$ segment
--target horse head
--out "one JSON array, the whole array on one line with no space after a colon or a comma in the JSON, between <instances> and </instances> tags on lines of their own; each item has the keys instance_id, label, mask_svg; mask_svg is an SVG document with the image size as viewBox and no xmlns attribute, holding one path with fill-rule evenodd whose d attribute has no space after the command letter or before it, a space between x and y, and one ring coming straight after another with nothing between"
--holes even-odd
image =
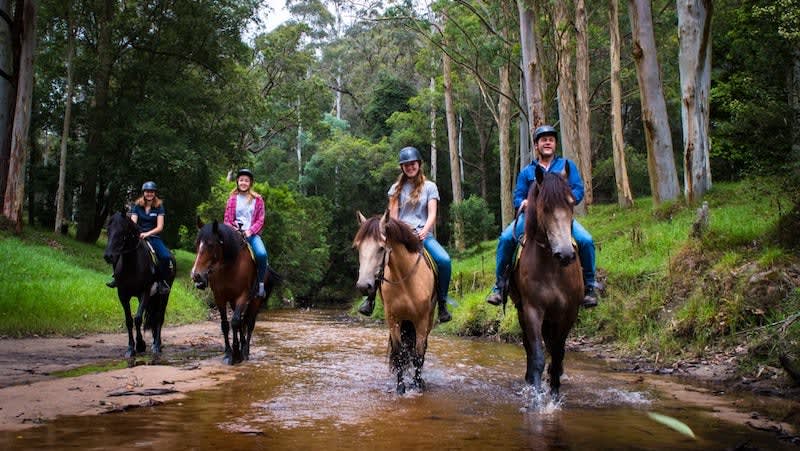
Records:
<instances>
[{"instance_id":1,"label":"horse head","mask_svg":"<svg viewBox=\"0 0 800 451\"><path fill-rule=\"evenodd\" d=\"M122 254L130 252L134 250L138 244L139 240L139 230L136 224L123 212L119 211L110 217L107 224L107 244L104 253L104 260L108 263L113 264L116 259Z\"/></svg>"},{"instance_id":2,"label":"horse head","mask_svg":"<svg viewBox=\"0 0 800 451\"><path fill-rule=\"evenodd\" d=\"M222 257L222 251L223 239L220 233L220 228L218 223L215 219L213 223L205 224L198 217L197 221L198 235L195 244L196 258L191 271L191 278L194 282L196 288L203 290L208 286L208 282L209 274L211 274Z\"/></svg>"},{"instance_id":3,"label":"horse head","mask_svg":"<svg viewBox=\"0 0 800 451\"><path fill-rule=\"evenodd\" d=\"M533 238L538 246L548 249L554 258L563 266L567 266L576 259L576 252L572 242L572 225L575 201L568 184L565 179L569 177L569 165L565 166L565 171L559 174L545 172L538 164L535 170L535 183L531 188L528 198L528 211L526 227L526 233L529 238Z\"/></svg>"},{"instance_id":4,"label":"horse head","mask_svg":"<svg viewBox=\"0 0 800 451\"><path fill-rule=\"evenodd\" d=\"M359 265L359 273L356 286L363 295L374 296L378 285L377 281L385 263L386 245L385 227L389 217L388 210L382 217L374 216L368 219L360 212L356 212L360 227L353 241L353 247L358 251Z\"/></svg>"}]
</instances>

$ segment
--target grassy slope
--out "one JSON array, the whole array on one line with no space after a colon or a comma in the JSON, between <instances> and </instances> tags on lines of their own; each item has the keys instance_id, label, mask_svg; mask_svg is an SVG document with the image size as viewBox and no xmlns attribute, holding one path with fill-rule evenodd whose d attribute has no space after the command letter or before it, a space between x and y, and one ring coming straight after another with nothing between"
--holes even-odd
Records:
<instances>
[{"instance_id":1,"label":"grassy slope","mask_svg":"<svg viewBox=\"0 0 800 451\"><path fill-rule=\"evenodd\" d=\"M662 360L701 354L710 350L730 348L747 341L752 362L768 361L777 366L777 354L799 350L800 326L789 320L800 308L797 271L800 261L796 253L780 248L772 238L782 207L776 180L752 180L733 184L717 184L705 198L710 208L710 226L701 239L691 238L690 232L696 216L695 209L673 204L653 209L651 199L638 199L632 209L621 209L615 205L593 206L589 215L579 219L594 236L598 250L598 272L606 282L607 292L597 309L581 312L574 334L587 335L617 343L622 350L637 353L660 353ZM454 257L454 289L460 302L452 322L438 327L443 332L464 335L498 335L504 339L519 340L520 333L515 310L511 304L505 314L483 301L493 280L495 240L491 240Z\"/></svg>"},{"instance_id":2,"label":"grassy slope","mask_svg":"<svg viewBox=\"0 0 800 451\"><path fill-rule=\"evenodd\" d=\"M115 291L103 285L110 278L110 266L102 260L104 242L93 245L81 243L69 238L40 231L29 227L21 238L0 232L0 255L4 256L0 270L0 335L13 336L48 335L67 335L94 332L111 332L125 329L122 311ZM196 321L206 317L207 309L203 301L197 298L188 283L188 272L193 260L193 255L179 250L176 254L179 273L169 301L166 323L172 325ZM139 305L135 301L131 304L134 309Z\"/></svg>"}]
</instances>

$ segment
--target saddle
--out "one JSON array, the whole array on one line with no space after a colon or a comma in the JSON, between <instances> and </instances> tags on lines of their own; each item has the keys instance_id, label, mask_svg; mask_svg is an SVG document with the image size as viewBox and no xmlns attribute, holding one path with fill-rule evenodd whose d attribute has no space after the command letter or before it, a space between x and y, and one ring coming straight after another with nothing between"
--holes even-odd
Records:
<instances>
[{"instance_id":1,"label":"saddle","mask_svg":"<svg viewBox=\"0 0 800 451\"><path fill-rule=\"evenodd\" d=\"M143 241L145 242L150 258L151 266L150 264L151 274L155 274L157 268L159 263L157 254L155 250L149 240L145 239Z\"/></svg>"},{"instance_id":2,"label":"saddle","mask_svg":"<svg viewBox=\"0 0 800 451\"><path fill-rule=\"evenodd\" d=\"M504 282L501 288L501 293L503 301L503 309L505 306L509 292L509 288L513 280L511 275L518 267L522 251L527 242L527 235L523 234L521 238L515 241L515 246L510 264L506 267L503 273L503 278ZM572 245L576 252L578 251L577 243L573 237L571 237Z\"/></svg>"}]
</instances>

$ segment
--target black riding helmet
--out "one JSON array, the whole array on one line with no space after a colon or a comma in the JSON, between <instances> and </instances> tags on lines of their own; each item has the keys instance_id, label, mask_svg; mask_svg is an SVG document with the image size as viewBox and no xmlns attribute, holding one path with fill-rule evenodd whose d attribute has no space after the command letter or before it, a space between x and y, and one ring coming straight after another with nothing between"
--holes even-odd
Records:
<instances>
[{"instance_id":1,"label":"black riding helmet","mask_svg":"<svg viewBox=\"0 0 800 451\"><path fill-rule=\"evenodd\" d=\"M245 175L249 177L251 182L252 183L253 183L255 179L253 174L250 170L246 168L243 168L238 170L236 177L237 181L240 176Z\"/></svg>"},{"instance_id":2,"label":"black riding helmet","mask_svg":"<svg viewBox=\"0 0 800 451\"><path fill-rule=\"evenodd\" d=\"M422 161L422 157L418 149L412 146L408 146L401 149L399 155L399 165L415 161Z\"/></svg>"},{"instance_id":3,"label":"black riding helmet","mask_svg":"<svg viewBox=\"0 0 800 451\"><path fill-rule=\"evenodd\" d=\"M544 125L537 127L534 133L533 141L535 145L540 137L548 135L553 136L557 138L558 136L556 129L550 125Z\"/></svg>"},{"instance_id":4,"label":"black riding helmet","mask_svg":"<svg viewBox=\"0 0 800 451\"><path fill-rule=\"evenodd\" d=\"M151 181L146 181L142 186L142 191L157 191L157 186L155 182Z\"/></svg>"}]
</instances>

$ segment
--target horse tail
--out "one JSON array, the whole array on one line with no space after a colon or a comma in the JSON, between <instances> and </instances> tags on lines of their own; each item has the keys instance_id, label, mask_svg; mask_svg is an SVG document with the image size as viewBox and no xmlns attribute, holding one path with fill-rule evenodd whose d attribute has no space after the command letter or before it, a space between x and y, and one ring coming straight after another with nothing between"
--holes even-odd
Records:
<instances>
[{"instance_id":1,"label":"horse tail","mask_svg":"<svg viewBox=\"0 0 800 451\"><path fill-rule=\"evenodd\" d=\"M269 299L270 295L273 290L278 284L282 283L283 279L281 275L275 271L275 270L268 266L267 269L267 279L265 285L265 295L264 300Z\"/></svg>"}]
</instances>

